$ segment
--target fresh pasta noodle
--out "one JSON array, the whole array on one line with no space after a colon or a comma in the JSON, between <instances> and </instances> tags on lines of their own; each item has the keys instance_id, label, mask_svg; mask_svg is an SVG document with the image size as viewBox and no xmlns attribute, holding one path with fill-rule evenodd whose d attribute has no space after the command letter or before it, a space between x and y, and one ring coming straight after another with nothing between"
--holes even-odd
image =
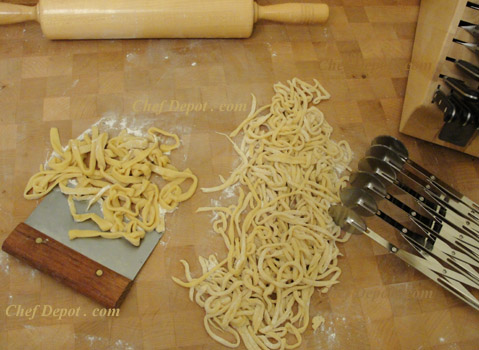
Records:
<instances>
[{"instance_id":1,"label":"fresh pasta noodle","mask_svg":"<svg viewBox=\"0 0 479 350\"><path fill-rule=\"evenodd\" d=\"M250 115L227 137L241 159L241 164L218 186L201 189L205 192L220 191L238 183L238 203L225 207L203 207L197 211L215 211L218 216L213 225L213 230L223 237L228 253L223 260L218 261L217 256L199 257L202 275L196 278L191 275L188 262L182 260L185 270L186 281L173 277L176 283L189 289L190 299L205 309L204 326L209 335L218 342L229 347L237 347L242 340L247 349L293 349L301 344L302 334L308 326L310 300L316 286L324 294L336 283L341 272L338 263L339 250L336 242L343 242L350 238L348 234L343 235L327 213L331 203L339 202L339 191L345 184L347 177L338 174L347 169L352 156L348 143L344 141L334 142L330 139L333 130L324 118L323 114L315 105L331 96L315 79L312 85L295 78L285 84L274 84L274 94L271 104L257 109L254 95ZM241 132L243 137L238 146L231 140ZM316 315L313 326L318 328L323 319Z\"/></svg>"},{"instance_id":2,"label":"fresh pasta noodle","mask_svg":"<svg viewBox=\"0 0 479 350\"><path fill-rule=\"evenodd\" d=\"M176 208L180 202L187 200L194 194L198 181L196 176L188 169L181 171L172 165L166 153L178 148L180 144L178 136L156 128L150 128L146 137L131 136L123 129L118 136L110 138L107 133L101 133L95 125L90 135L85 134L83 139L70 140L64 149L61 145L58 129L54 128L50 129L50 139L55 155L48 161L46 170L42 164L39 172L30 178L24 192L25 199L37 199L43 197L58 185L61 191L68 196L68 203L71 214L75 221L80 222L91 220L98 226L99 230L69 230L69 239L92 237L100 237L114 239L123 237L137 247L146 233L155 230L161 233L165 229L164 212ZM78 214L73 200L88 201L88 210L96 201L101 203L103 217L93 213ZM167 183L160 188L153 180L154 174L159 176ZM159 142L159 135L175 140L173 144L163 144ZM181 186L186 180L191 180L187 190L183 191ZM73 180L78 184L74 187L69 187L68 183Z\"/></svg>"}]
</instances>

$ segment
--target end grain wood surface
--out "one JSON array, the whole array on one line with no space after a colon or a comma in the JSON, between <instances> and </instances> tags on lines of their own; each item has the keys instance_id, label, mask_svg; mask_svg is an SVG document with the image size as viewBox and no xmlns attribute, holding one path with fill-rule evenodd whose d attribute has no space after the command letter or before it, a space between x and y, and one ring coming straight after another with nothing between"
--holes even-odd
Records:
<instances>
[{"instance_id":1,"label":"end grain wood surface","mask_svg":"<svg viewBox=\"0 0 479 350\"><path fill-rule=\"evenodd\" d=\"M407 79L419 4L419 0L328 0L331 10L329 23L318 26L301 26L260 23L249 40L161 40L52 42L43 38L38 23L27 23L0 28L0 244L15 226L29 215L38 203L22 199L24 185L51 151L48 137L50 127L59 127L63 143L79 134L103 117L102 127L107 129L113 117L126 120L117 124L133 128L150 123L179 134L184 144L170 156L179 168L189 167L199 176L201 187L217 184L219 174L226 176L239 161L227 140L216 132L230 132L248 113L220 111L220 105L250 106L250 92L255 93L261 105L270 102L273 83L297 76L305 80L318 79L333 96L319 106L335 129L334 138L349 140L355 154L353 168L363 155L373 137L379 134L389 134L399 137L408 147L412 158L477 201L479 197L478 162L470 156L398 134L399 121ZM180 258L193 262L193 274L198 272L197 256L217 252L224 255L223 240L213 234L209 213L194 214L198 206L235 200L224 194L205 194L199 191L166 219L167 229L165 235L139 274L117 317L100 316L97 304L5 253L0 252L0 349L156 349L224 349L207 336L202 323L203 310L188 300L188 291L175 285L170 276L184 276ZM322 314L326 320L323 329L306 331L301 349L404 350L473 350L479 342L479 313L459 301L364 237L354 237L340 248L343 253L341 283L324 296L315 293L311 303L311 315ZM81 308L82 317L29 317L12 315L19 307L28 308L36 305L58 308ZM189 113L164 111L157 114L143 110L146 104L159 104L164 100L185 103L206 103L210 110ZM390 228L374 220L368 220L370 226L395 243L403 242Z\"/></svg>"}]
</instances>

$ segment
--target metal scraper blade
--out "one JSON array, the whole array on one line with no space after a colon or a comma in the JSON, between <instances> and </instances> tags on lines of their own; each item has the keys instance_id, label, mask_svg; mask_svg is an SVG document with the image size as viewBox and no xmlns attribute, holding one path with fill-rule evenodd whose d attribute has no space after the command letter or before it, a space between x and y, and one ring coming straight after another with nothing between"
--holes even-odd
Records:
<instances>
[{"instance_id":1,"label":"metal scraper blade","mask_svg":"<svg viewBox=\"0 0 479 350\"><path fill-rule=\"evenodd\" d=\"M46 196L28 218L25 223L73 250L126 277L133 281L164 233L153 232L147 233L137 248L124 239L108 239L99 237L91 238L78 238L70 240L67 232L72 229L89 230L99 230L98 226L90 220L83 222L75 222L70 213L66 196L56 187L51 193ZM75 201L78 214L86 212L87 201ZM103 217L99 203L95 203L89 210Z\"/></svg>"}]
</instances>

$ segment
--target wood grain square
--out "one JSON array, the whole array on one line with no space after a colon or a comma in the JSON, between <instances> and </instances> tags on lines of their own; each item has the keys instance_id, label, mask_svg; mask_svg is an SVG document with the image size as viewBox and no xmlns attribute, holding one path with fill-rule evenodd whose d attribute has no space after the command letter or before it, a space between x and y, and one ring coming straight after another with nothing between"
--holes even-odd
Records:
<instances>
[{"instance_id":1,"label":"wood grain square","mask_svg":"<svg viewBox=\"0 0 479 350\"><path fill-rule=\"evenodd\" d=\"M70 119L85 119L92 118L97 116L97 105L96 103L97 99L97 95L87 95L83 96L72 96L70 100L70 106L71 104L70 113Z\"/></svg>"},{"instance_id":2,"label":"wood grain square","mask_svg":"<svg viewBox=\"0 0 479 350\"><path fill-rule=\"evenodd\" d=\"M73 75L71 79L71 85L66 90L66 94L73 96L78 96L94 94L98 94L98 74L82 74L80 75Z\"/></svg>"},{"instance_id":3,"label":"wood grain square","mask_svg":"<svg viewBox=\"0 0 479 350\"><path fill-rule=\"evenodd\" d=\"M407 282L413 281L418 279L418 273L412 268L408 266L401 260L395 256L391 254L387 254L383 255L377 255L378 268L380 272L382 282L387 285L392 284Z\"/></svg>"},{"instance_id":4,"label":"wood grain square","mask_svg":"<svg viewBox=\"0 0 479 350\"><path fill-rule=\"evenodd\" d=\"M123 71L124 65L124 56L123 52L119 51L120 52L114 51L116 52L105 51L107 52L100 52L98 55L98 71L100 72L119 71Z\"/></svg>"},{"instance_id":5,"label":"wood grain square","mask_svg":"<svg viewBox=\"0 0 479 350\"><path fill-rule=\"evenodd\" d=\"M369 320L375 321L378 320L389 319L393 316L391 307L389 299L389 295L387 287L383 286L374 286L376 287L363 288L358 290L358 295L364 315Z\"/></svg>"},{"instance_id":6,"label":"wood grain square","mask_svg":"<svg viewBox=\"0 0 479 350\"><path fill-rule=\"evenodd\" d=\"M16 134L17 128L16 124L4 124L0 130L0 151L8 151L15 150L16 140Z\"/></svg>"},{"instance_id":7,"label":"wood grain square","mask_svg":"<svg viewBox=\"0 0 479 350\"><path fill-rule=\"evenodd\" d=\"M22 79L21 82L20 92L20 96L23 100L34 99L44 98L46 94L46 85L47 81L46 78L33 78L29 79Z\"/></svg>"},{"instance_id":8,"label":"wood grain square","mask_svg":"<svg viewBox=\"0 0 479 350\"><path fill-rule=\"evenodd\" d=\"M440 311L429 312L424 314L425 316L424 324L426 328L426 335L427 333L426 343L430 346L438 346L442 344L453 343L459 340L454 324L452 320L451 315L449 310L438 310Z\"/></svg>"},{"instance_id":9,"label":"wood grain square","mask_svg":"<svg viewBox=\"0 0 479 350\"><path fill-rule=\"evenodd\" d=\"M393 350L401 350L401 346L394 325L394 320L391 318L387 319L372 321L366 323L368 335L369 341L370 339L371 350L380 350L384 349Z\"/></svg>"},{"instance_id":10,"label":"wood grain square","mask_svg":"<svg viewBox=\"0 0 479 350\"><path fill-rule=\"evenodd\" d=\"M83 321L74 323L75 339L75 349L87 349L91 348L100 349L104 349L109 347L109 341L111 338L111 320L87 319L88 320Z\"/></svg>"},{"instance_id":11,"label":"wood grain square","mask_svg":"<svg viewBox=\"0 0 479 350\"><path fill-rule=\"evenodd\" d=\"M204 310L195 305L190 311L175 312L173 315L175 334L177 346L194 346L203 344L208 341L209 337L204 327L203 322L197 322L198 319L202 319L204 316Z\"/></svg>"},{"instance_id":12,"label":"wood grain square","mask_svg":"<svg viewBox=\"0 0 479 350\"><path fill-rule=\"evenodd\" d=\"M454 307L449 310L451 315L451 320L457 334L458 339L462 341L468 341L473 339L477 339L477 328L476 326L479 321L479 314L473 309L461 303L461 306Z\"/></svg>"},{"instance_id":13,"label":"wood grain square","mask_svg":"<svg viewBox=\"0 0 479 350\"><path fill-rule=\"evenodd\" d=\"M8 39L9 40L1 39L0 40L0 58L9 57L9 58L14 57L21 57L23 52L23 47L16 42L16 41Z\"/></svg>"},{"instance_id":14,"label":"wood grain square","mask_svg":"<svg viewBox=\"0 0 479 350\"><path fill-rule=\"evenodd\" d=\"M393 83L393 80L388 78L370 78L371 86L377 99L389 99L397 97L397 88L396 90L397 85ZM385 111L385 115L390 115L392 114ZM383 103L381 103L384 111L385 109Z\"/></svg>"},{"instance_id":15,"label":"wood grain square","mask_svg":"<svg viewBox=\"0 0 479 350\"><path fill-rule=\"evenodd\" d=\"M383 50L381 45L377 40L373 39L367 39L363 40L359 40L359 46L361 51L362 57L366 59L371 58L380 58L384 57L384 55Z\"/></svg>"},{"instance_id":16,"label":"wood grain square","mask_svg":"<svg viewBox=\"0 0 479 350\"><path fill-rule=\"evenodd\" d=\"M30 317L21 314L21 310L15 309L15 311L13 308L9 310L9 315L5 315L5 321L4 330L8 331L17 330L27 330L35 328L41 326L41 320L38 318L33 318L29 320ZM26 309L33 308L41 302L39 293L29 294L18 294L8 291L7 295L7 302L8 306L13 305L21 305ZM8 262L12 264L18 263L17 259L10 257ZM16 342L12 341L11 346L16 346ZM5 307L5 314L7 311ZM19 314L17 317L17 310Z\"/></svg>"},{"instance_id":17,"label":"wood grain square","mask_svg":"<svg viewBox=\"0 0 479 350\"><path fill-rule=\"evenodd\" d=\"M49 72L48 76L50 77L68 75L72 75L72 64L73 64L71 55L55 55L49 57Z\"/></svg>"},{"instance_id":18,"label":"wood grain square","mask_svg":"<svg viewBox=\"0 0 479 350\"><path fill-rule=\"evenodd\" d=\"M43 120L47 121L64 120L70 120L70 97L53 97L51 98L45 98L43 106Z\"/></svg>"},{"instance_id":19,"label":"wood grain square","mask_svg":"<svg viewBox=\"0 0 479 350\"><path fill-rule=\"evenodd\" d=\"M109 340L110 348L115 349L143 349L143 333L142 328L141 321L139 317L122 317L125 315L123 313L121 317L116 317L112 319L111 324L111 336Z\"/></svg>"},{"instance_id":20,"label":"wood grain square","mask_svg":"<svg viewBox=\"0 0 479 350\"><path fill-rule=\"evenodd\" d=\"M346 79L346 83L349 89L351 99L358 101L367 100L374 100L375 94L374 96L374 91L369 80L362 77L361 79Z\"/></svg>"},{"instance_id":21,"label":"wood grain square","mask_svg":"<svg viewBox=\"0 0 479 350\"><path fill-rule=\"evenodd\" d=\"M25 349L25 348L36 349L47 348L53 350L69 348L73 348L75 343L73 329L73 325L54 325L56 326L40 327L27 327L23 329L15 330L10 330L8 333L9 345L8 350Z\"/></svg>"},{"instance_id":22,"label":"wood grain square","mask_svg":"<svg viewBox=\"0 0 479 350\"><path fill-rule=\"evenodd\" d=\"M365 6L365 11L370 22L383 22L402 23L413 22L417 20L418 14L418 6L396 6L390 5L388 6Z\"/></svg>"},{"instance_id":23,"label":"wood grain square","mask_svg":"<svg viewBox=\"0 0 479 350\"><path fill-rule=\"evenodd\" d=\"M419 314L399 317L394 317L394 327L397 334L400 345L402 350L418 349L428 345L425 338L427 334L428 329L426 325L426 319L425 315Z\"/></svg>"},{"instance_id":24,"label":"wood grain square","mask_svg":"<svg viewBox=\"0 0 479 350\"><path fill-rule=\"evenodd\" d=\"M292 53L296 61L312 61L317 59L316 51L314 46L313 45L310 41L306 42L305 42L296 41L291 44L292 49Z\"/></svg>"},{"instance_id":25,"label":"wood grain square","mask_svg":"<svg viewBox=\"0 0 479 350\"><path fill-rule=\"evenodd\" d=\"M311 26L305 25L304 25L298 24L300 25L292 26L287 26L286 29L287 34L290 41L294 43L295 42L306 42L310 44L312 43L311 34L309 28Z\"/></svg>"},{"instance_id":26,"label":"wood grain square","mask_svg":"<svg viewBox=\"0 0 479 350\"><path fill-rule=\"evenodd\" d=\"M89 53L87 54L74 54L72 61L72 75L96 75L98 71L98 53Z\"/></svg>"},{"instance_id":27,"label":"wood grain square","mask_svg":"<svg viewBox=\"0 0 479 350\"><path fill-rule=\"evenodd\" d=\"M34 99L23 101L22 103L17 105L17 110L15 116L15 122L18 123L21 121L26 122L32 122L36 121L41 120L43 111L43 99L39 98L40 99Z\"/></svg>"},{"instance_id":28,"label":"wood grain square","mask_svg":"<svg viewBox=\"0 0 479 350\"><path fill-rule=\"evenodd\" d=\"M71 96L71 90L75 87L78 82L72 80L72 76L55 76L53 77L48 77L46 87L46 97Z\"/></svg>"},{"instance_id":29,"label":"wood grain square","mask_svg":"<svg viewBox=\"0 0 479 350\"><path fill-rule=\"evenodd\" d=\"M351 244L344 245L342 248L345 252L345 254L348 258L369 257L374 255L372 246L371 241L368 237L360 235L352 235L348 242L351 242Z\"/></svg>"},{"instance_id":30,"label":"wood grain square","mask_svg":"<svg viewBox=\"0 0 479 350\"><path fill-rule=\"evenodd\" d=\"M368 16L366 14L364 7L360 6L350 6L352 7L347 6L345 9L346 16L348 20L349 23L364 23L369 22Z\"/></svg>"},{"instance_id":31,"label":"wood grain square","mask_svg":"<svg viewBox=\"0 0 479 350\"><path fill-rule=\"evenodd\" d=\"M174 283L169 277L168 279L151 281L142 281L137 283L138 297L140 301L139 306L138 304L139 312L143 315L163 314L176 311L170 308L170 302L169 298L170 292L170 287L174 287Z\"/></svg>"},{"instance_id":32,"label":"wood grain square","mask_svg":"<svg viewBox=\"0 0 479 350\"><path fill-rule=\"evenodd\" d=\"M135 69L133 70L129 70L125 71L124 76L124 82L125 90L129 92L134 91L142 90L143 91L147 90L150 85L150 75L148 70L140 69Z\"/></svg>"},{"instance_id":33,"label":"wood grain square","mask_svg":"<svg viewBox=\"0 0 479 350\"><path fill-rule=\"evenodd\" d=\"M177 313L160 313L158 314L141 316L141 322L143 346L143 350L171 349L176 347L175 324L174 318Z\"/></svg>"},{"instance_id":34,"label":"wood grain square","mask_svg":"<svg viewBox=\"0 0 479 350\"><path fill-rule=\"evenodd\" d=\"M395 26L399 23L397 22L390 23L388 22L379 22L377 23L371 23L375 36L378 40L394 40L398 39L397 33L395 29Z\"/></svg>"},{"instance_id":35,"label":"wood grain square","mask_svg":"<svg viewBox=\"0 0 479 350\"><path fill-rule=\"evenodd\" d=\"M21 76L23 79L34 78L43 78L49 76L49 70L50 60L49 56L35 56L31 57L26 57L22 58L22 71Z\"/></svg>"},{"instance_id":36,"label":"wood grain square","mask_svg":"<svg viewBox=\"0 0 479 350\"><path fill-rule=\"evenodd\" d=\"M99 94L105 94L118 93L123 92L124 88L124 76L123 72L119 71L113 72L103 72L99 73L99 79L98 77L99 84L99 88L98 90Z\"/></svg>"},{"instance_id":37,"label":"wood grain square","mask_svg":"<svg viewBox=\"0 0 479 350\"><path fill-rule=\"evenodd\" d=\"M124 115L124 108L123 104L124 102L122 94L103 94L97 96L97 115L101 116L107 113L114 113L120 115Z\"/></svg>"},{"instance_id":38,"label":"wood grain square","mask_svg":"<svg viewBox=\"0 0 479 350\"><path fill-rule=\"evenodd\" d=\"M378 265L374 256L368 256L364 257L356 257L348 259L348 263L351 269L353 279L358 287L368 287L377 286L382 284L380 273L378 269Z\"/></svg>"}]
</instances>

